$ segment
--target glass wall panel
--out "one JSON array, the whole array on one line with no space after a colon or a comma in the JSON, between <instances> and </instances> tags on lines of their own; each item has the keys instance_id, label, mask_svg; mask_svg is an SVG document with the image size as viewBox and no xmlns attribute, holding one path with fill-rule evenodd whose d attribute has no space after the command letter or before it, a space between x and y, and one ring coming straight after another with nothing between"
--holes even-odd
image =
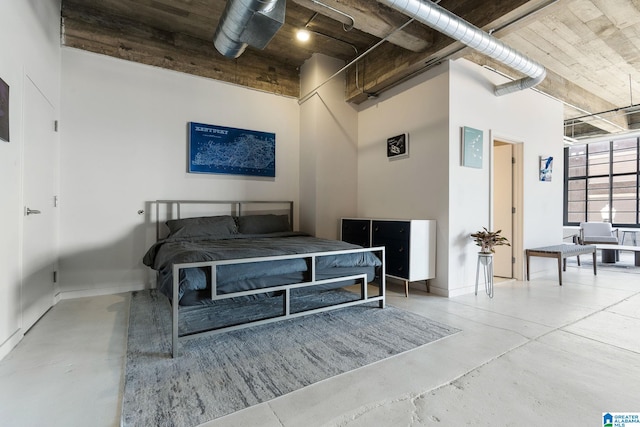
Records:
<instances>
[{"instance_id":1,"label":"glass wall panel","mask_svg":"<svg viewBox=\"0 0 640 427\"><path fill-rule=\"evenodd\" d=\"M584 221L585 215L584 213L569 213L568 216L568 223L575 223L579 224L579 223Z\"/></svg>"},{"instance_id":2,"label":"glass wall panel","mask_svg":"<svg viewBox=\"0 0 640 427\"><path fill-rule=\"evenodd\" d=\"M612 152L613 174L636 173L637 171L637 143L635 139L614 141L612 145Z\"/></svg>"},{"instance_id":3,"label":"glass wall panel","mask_svg":"<svg viewBox=\"0 0 640 427\"><path fill-rule=\"evenodd\" d=\"M609 175L610 165L610 143L608 142L602 142L590 144L588 147L588 172L590 176Z\"/></svg>"},{"instance_id":4,"label":"glass wall panel","mask_svg":"<svg viewBox=\"0 0 640 427\"><path fill-rule=\"evenodd\" d=\"M612 183L612 207L615 212L613 219L613 223L632 224L637 223L637 201L638 197L637 190L637 174L633 175L629 175L613 176Z\"/></svg>"},{"instance_id":5,"label":"glass wall panel","mask_svg":"<svg viewBox=\"0 0 640 427\"><path fill-rule=\"evenodd\" d=\"M588 195L588 200L592 201L595 200L603 200L608 202L610 190L609 177L598 177L596 178L589 178L587 187Z\"/></svg>"},{"instance_id":6,"label":"glass wall panel","mask_svg":"<svg viewBox=\"0 0 640 427\"><path fill-rule=\"evenodd\" d=\"M572 146L568 148L569 155L568 156L568 169L569 177L581 177L586 176L587 157L586 156L586 146L582 145L583 146Z\"/></svg>"}]
</instances>

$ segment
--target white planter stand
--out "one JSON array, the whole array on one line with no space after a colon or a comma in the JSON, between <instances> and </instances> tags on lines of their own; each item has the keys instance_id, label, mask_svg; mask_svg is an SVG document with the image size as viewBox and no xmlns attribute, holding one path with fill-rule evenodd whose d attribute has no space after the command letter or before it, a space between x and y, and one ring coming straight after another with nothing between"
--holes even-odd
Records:
<instances>
[{"instance_id":1,"label":"white planter stand","mask_svg":"<svg viewBox=\"0 0 640 427\"><path fill-rule=\"evenodd\" d=\"M480 267L482 264L483 270L485 290L488 296L491 298L493 297L493 253L483 253L479 252L478 255L476 276L475 289L475 296L478 292L479 277L480 271Z\"/></svg>"}]
</instances>

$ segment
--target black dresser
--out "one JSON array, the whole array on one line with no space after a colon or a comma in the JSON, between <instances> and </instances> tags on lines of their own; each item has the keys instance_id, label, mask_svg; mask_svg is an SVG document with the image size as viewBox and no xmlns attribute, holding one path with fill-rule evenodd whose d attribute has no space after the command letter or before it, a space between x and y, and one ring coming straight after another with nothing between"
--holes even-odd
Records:
<instances>
[{"instance_id":1,"label":"black dresser","mask_svg":"<svg viewBox=\"0 0 640 427\"><path fill-rule=\"evenodd\" d=\"M436 220L407 220L385 219L344 218L341 221L341 240L366 247L379 246L385 246L385 262L386 274L391 277L403 280L405 284L405 295L408 295L409 282L425 280L428 288L428 280L435 277L435 248Z\"/></svg>"}]
</instances>

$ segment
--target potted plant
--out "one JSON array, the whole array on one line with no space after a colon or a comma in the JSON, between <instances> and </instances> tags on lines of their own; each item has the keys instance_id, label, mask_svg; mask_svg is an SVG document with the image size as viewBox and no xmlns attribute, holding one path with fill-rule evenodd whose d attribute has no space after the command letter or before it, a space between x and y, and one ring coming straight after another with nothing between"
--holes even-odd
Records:
<instances>
[{"instance_id":1,"label":"potted plant","mask_svg":"<svg viewBox=\"0 0 640 427\"><path fill-rule=\"evenodd\" d=\"M480 254L492 254L495 252L494 247L496 246L505 245L510 246L509 240L500 234L503 230L493 231L488 231L487 228L483 227L483 230L475 232L470 235L475 241L476 245L481 247Z\"/></svg>"}]
</instances>

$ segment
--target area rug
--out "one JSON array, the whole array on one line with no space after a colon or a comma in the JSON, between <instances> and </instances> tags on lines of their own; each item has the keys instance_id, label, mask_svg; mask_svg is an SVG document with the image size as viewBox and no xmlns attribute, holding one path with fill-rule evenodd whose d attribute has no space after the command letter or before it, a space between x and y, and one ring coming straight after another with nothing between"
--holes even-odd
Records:
<instances>
[{"instance_id":1,"label":"area rug","mask_svg":"<svg viewBox=\"0 0 640 427\"><path fill-rule=\"evenodd\" d=\"M277 397L317 382L416 348L460 331L418 315L388 306L382 310L373 305L354 306L181 342L179 358L171 359L171 324L169 304L164 296L153 290L132 293L122 413L122 426L193 426Z\"/></svg>"}]
</instances>

